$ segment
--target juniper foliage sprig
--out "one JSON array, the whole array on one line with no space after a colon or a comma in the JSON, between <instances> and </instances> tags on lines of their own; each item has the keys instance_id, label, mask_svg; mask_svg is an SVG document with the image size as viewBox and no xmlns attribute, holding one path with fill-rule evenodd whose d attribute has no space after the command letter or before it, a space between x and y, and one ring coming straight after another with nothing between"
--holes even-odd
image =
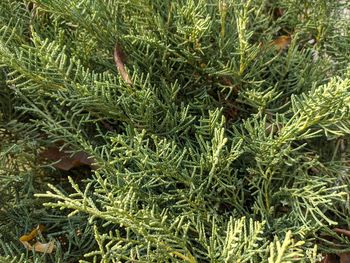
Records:
<instances>
[{"instance_id":1,"label":"juniper foliage sprig","mask_svg":"<svg viewBox=\"0 0 350 263\"><path fill-rule=\"evenodd\" d=\"M312 2L255 0L243 1L200 0L180 1L149 0L145 1L35 0L3 0L0 4L0 121L0 163L0 199L3 206L0 211L0 260L16 257L17 262L89 262L270 262L317 262L321 252L334 252L347 242L345 238L331 235L333 225L349 228L349 193L348 166L349 148L346 143L350 133L349 17L346 13L350 7L346 1L331 1L321 0ZM73 154L83 151L95 162L92 170L79 167L67 172L55 170L41 161L40 151L56 144ZM17 239L40 223L45 224L47 229L42 238L56 242L56 252L46 255L26 250ZM125 81L114 64L113 51L117 44L125 55L123 62L132 84ZM275 41L290 38L290 45L279 48ZM322 232L332 236L331 240L323 237Z\"/></svg>"}]
</instances>

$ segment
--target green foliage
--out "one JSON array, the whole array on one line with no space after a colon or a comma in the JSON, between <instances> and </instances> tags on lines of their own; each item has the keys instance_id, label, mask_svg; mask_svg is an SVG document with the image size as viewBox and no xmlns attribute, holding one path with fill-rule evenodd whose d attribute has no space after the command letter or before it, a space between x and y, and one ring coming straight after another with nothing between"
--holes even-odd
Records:
<instances>
[{"instance_id":1,"label":"green foliage","mask_svg":"<svg viewBox=\"0 0 350 263\"><path fill-rule=\"evenodd\" d=\"M335 226L349 229L349 148L346 143L350 133L350 27L347 1L251 0L247 1L201 0L180 1L160 0L144 1L94 0L1 0L0 5L0 204L0 262L46 262L319 262L320 254L348 249L349 240L330 231ZM76 167L69 171L56 170L53 163L44 163L41 154L44 148L57 146L73 154L83 151L96 163L91 167ZM54 241L57 249L49 254L26 250L18 238L38 225L43 224L46 229L38 239L42 242ZM129 85L119 73L112 56L116 44L125 54L124 65L133 82ZM290 45L280 48L276 42L284 37L291 37Z\"/></svg>"}]
</instances>

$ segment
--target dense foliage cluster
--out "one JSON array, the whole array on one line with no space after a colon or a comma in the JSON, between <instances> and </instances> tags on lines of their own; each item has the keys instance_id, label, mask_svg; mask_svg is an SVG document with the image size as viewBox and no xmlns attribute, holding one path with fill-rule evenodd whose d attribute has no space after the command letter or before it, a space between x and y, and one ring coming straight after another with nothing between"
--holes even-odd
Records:
<instances>
[{"instance_id":1,"label":"dense foliage cluster","mask_svg":"<svg viewBox=\"0 0 350 263\"><path fill-rule=\"evenodd\" d=\"M0 0L0 261L9 262L143 262L319 262L323 253L335 253L349 249L350 239L331 231L335 226L345 229L350 228L349 182L350 86L350 18L347 11L350 6L349 1L253 0L69 0ZM46 228L37 238L41 242L53 241L56 248L49 254L25 248L18 239L39 224ZM56 166L64 159L73 163L72 167ZM89 162L76 160L77 154L88 156ZM56 150L56 160L48 155Z\"/></svg>"}]
</instances>

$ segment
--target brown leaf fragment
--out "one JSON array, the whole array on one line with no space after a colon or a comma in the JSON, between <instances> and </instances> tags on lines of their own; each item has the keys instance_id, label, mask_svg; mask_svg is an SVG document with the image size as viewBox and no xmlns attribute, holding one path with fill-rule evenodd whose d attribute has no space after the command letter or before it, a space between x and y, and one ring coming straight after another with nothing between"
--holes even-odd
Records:
<instances>
[{"instance_id":1,"label":"brown leaf fragment","mask_svg":"<svg viewBox=\"0 0 350 263\"><path fill-rule=\"evenodd\" d=\"M291 36L287 35L283 35L281 36L280 36L271 42L271 45L275 47L276 49L280 51L288 47L291 41Z\"/></svg>"},{"instance_id":2,"label":"brown leaf fragment","mask_svg":"<svg viewBox=\"0 0 350 263\"><path fill-rule=\"evenodd\" d=\"M227 86L233 86L232 82L229 77L225 76L223 76L218 80L220 80L220 84Z\"/></svg>"},{"instance_id":3,"label":"brown leaf fragment","mask_svg":"<svg viewBox=\"0 0 350 263\"><path fill-rule=\"evenodd\" d=\"M133 84L125 67L125 55L121 47L118 43L116 43L114 51L114 60L118 71L122 78L127 84L131 85Z\"/></svg>"},{"instance_id":4,"label":"brown leaf fragment","mask_svg":"<svg viewBox=\"0 0 350 263\"><path fill-rule=\"evenodd\" d=\"M320 262L323 263L339 263L338 257L334 254L326 254L322 261Z\"/></svg>"},{"instance_id":5,"label":"brown leaf fragment","mask_svg":"<svg viewBox=\"0 0 350 263\"><path fill-rule=\"evenodd\" d=\"M37 237L37 235L42 234L40 233L44 230L44 226L40 224L35 228L28 234L23 235L18 239L21 241L25 242L30 241Z\"/></svg>"},{"instance_id":6,"label":"brown leaf fragment","mask_svg":"<svg viewBox=\"0 0 350 263\"><path fill-rule=\"evenodd\" d=\"M338 234L341 234L348 237L349 239L350 237L350 231L345 229L337 228L335 228L332 230Z\"/></svg>"},{"instance_id":7,"label":"brown leaf fragment","mask_svg":"<svg viewBox=\"0 0 350 263\"><path fill-rule=\"evenodd\" d=\"M93 169L95 169L94 164L93 166L94 160L90 158L89 157L85 152L81 151L76 153L72 156L69 152L62 150L59 149L59 147L49 147L40 153L40 156L45 159L55 162L52 167L54 167L61 170L68 171L73 168L76 168L85 165L89 166Z\"/></svg>"},{"instance_id":8,"label":"brown leaf fragment","mask_svg":"<svg viewBox=\"0 0 350 263\"><path fill-rule=\"evenodd\" d=\"M55 245L53 241L51 241L47 243L42 243L38 241L33 245L32 245L27 241L21 241L21 242L27 250L33 250L37 252L46 253L52 253L55 248Z\"/></svg>"},{"instance_id":9,"label":"brown leaf fragment","mask_svg":"<svg viewBox=\"0 0 350 263\"><path fill-rule=\"evenodd\" d=\"M27 250L33 250L37 252L46 253L52 253L55 248L55 245L53 241L51 241L47 243L42 243L38 241L37 241L32 245L30 242L43 232L44 228L46 228L42 225L40 224L35 228L28 234L22 235L19 239L20 241Z\"/></svg>"},{"instance_id":10,"label":"brown leaf fragment","mask_svg":"<svg viewBox=\"0 0 350 263\"><path fill-rule=\"evenodd\" d=\"M36 242L33 246L33 247L36 252L47 253L52 253L55 248L55 245L53 241L51 241L47 243L42 243L38 241L39 242Z\"/></svg>"},{"instance_id":11,"label":"brown leaf fragment","mask_svg":"<svg viewBox=\"0 0 350 263\"><path fill-rule=\"evenodd\" d=\"M339 254L340 259L340 263L350 263L350 253L343 253Z\"/></svg>"},{"instance_id":12,"label":"brown leaf fragment","mask_svg":"<svg viewBox=\"0 0 350 263\"><path fill-rule=\"evenodd\" d=\"M285 13L283 9L281 8L276 7L276 8L273 9L273 16L274 20L276 20L284 15L284 13Z\"/></svg>"}]
</instances>

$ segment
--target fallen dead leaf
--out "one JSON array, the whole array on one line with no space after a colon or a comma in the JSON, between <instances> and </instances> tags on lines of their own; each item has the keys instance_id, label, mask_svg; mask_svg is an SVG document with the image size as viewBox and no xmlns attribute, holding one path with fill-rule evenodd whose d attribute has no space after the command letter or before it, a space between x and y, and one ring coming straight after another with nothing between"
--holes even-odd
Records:
<instances>
[{"instance_id":1,"label":"fallen dead leaf","mask_svg":"<svg viewBox=\"0 0 350 263\"><path fill-rule=\"evenodd\" d=\"M273 16L274 20L276 20L284 15L284 13L285 13L283 9L281 8L276 7L276 8L273 9Z\"/></svg>"},{"instance_id":2,"label":"fallen dead leaf","mask_svg":"<svg viewBox=\"0 0 350 263\"><path fill-rule=\"evenodd\" d=\"M41 234L44 229L43 225L40 224L35 228L28 234L22 235L19 239L20 241L27 250L33 250L37 252L46 253L52 253L55 248L55 245L53 241L51 241L47 243L42 243L38 241L36 241L33 245L29 243L31 241Z\"/></svg>"},{"instance_id":3,"label":"fallen dead leaf","mask_svg":"<svg viewBox=\"0 0 350 263\"><path fill-rule=\"evenodd\" d=\"M287 35L283 35L281 36L280 36L271 42L271 45L275 47L276 49L280 51L288 47L291 41L291 36Z\"/></svg>"},{"instance_id":4,"label":"fallen dead leaf","mask_svg":"<svg viewBox=\"0 0 350 263\"><path fill-rule=\"evenodd\" d=\"M350 252L344 252L346 253L329 254L325 255L325 256L321 263L350 263ZM339 235L343 235L349 238L350 238L350 231L346 229L338 228L334 228L333 231L335 232Z\"/></svg>"},{"instance_id":5,"label":"fallen dead leaf","mask_svg":"<svg viewBox=\"0 0 350 263\"><path fill-rule=\"evenodd\" d=\"M58 149L60 148L58 147L49 147L40 153L40 156L45 159L55 162L52 167L54 167L61 170L68 171L73 168L76 168L85 165L90 166L92 169L97 168L93 166L94 160L90 158L89 157L86 153L81 151L71 156L71 154L66 151Z\"/></svg>"},{"instance_id":6,"label":"fallen dead leaf","mask_svg":"<svg viewBox=\"0 0 350 263\"><path fill-rule=\"evenodd\" d=\"M340 263L350 263L350 253L342 253L338 255L340 258Z\"/></svg>"},{"instance_id":7,"label":"fallen dead leaf","mask_svg":"<svg viewBox=\"0 0 350 263\"><path fill-rule=\"evenodd\" d=\"M348 237L349 239L350 237L350 231L345 229L337 228L335 228L332 230L338 234L343 234L343 235Z\"/></svg>"},{"instance_id":8,"label":"fallen dead leaf","mask_svg":"<svg viewBox=\"0 0 350 263\"><path fill-rule=\"evenodd\" d=\"M127 84L131 85L133 84L125 67L125 55L123 51L122 50L121 46L117 43L115 46L114 53L114 60L118 71L122 78Z\"/></svg>"},{"instance_id":9,"label":"fallen dead leaf","mask_svg":"<svg viewBox=\"0 0 350 263\"><path fill-rule=\"evenodd\" d=\"M41 234L44 229L44 226L40 224L28 234L23 235L18 239L21 241L25 242L30 241L37 237L40 233Z\"/></svg>"},{"instance_id":10,"label":"fallen dead leaf","mask_svg":"<svg viewBox=\"0 0 350 263\"><path fill-rule=\"evenodd\" d=\"M338 257L334 254L326 254L322 261L320 262L323 263L339 263L338 261Z\"/></svg>"},{"instance_id":11,"label":"fallen dead leaf","mask_svg":"<svg viewBox=\"0 0 350 263\"><path fill-rule=\"evenodd\" d=\"M52 253L55 248L55 245L53 241L51 241L47 243L36 242L33 246L34 250L38 252L45 253Z\"/></svg>"},{"instance_id":12,"label":"fallen dead leaf","mask_svg":"<svg viewBox=\"0 0 350 263\"><path fill-rule=\"evenodd\" d=\"M27 250L33 250L37 252L44 253L52 253L55 248L55 245L53 241L47 242L49 243L42 243L38 241L33 245L32 245L27 241L21 241L21 242Z\"/></svg>"}]
</instances>

